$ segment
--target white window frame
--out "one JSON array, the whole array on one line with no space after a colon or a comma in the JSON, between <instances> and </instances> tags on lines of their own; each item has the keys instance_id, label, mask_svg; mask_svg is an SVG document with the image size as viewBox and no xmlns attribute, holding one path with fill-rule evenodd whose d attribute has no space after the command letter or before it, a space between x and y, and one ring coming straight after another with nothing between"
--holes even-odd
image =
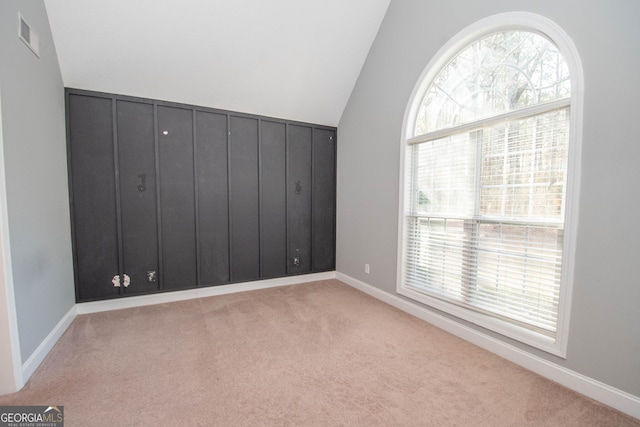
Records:
<instances>
[{"instance_id":1,"label":"white window frame","mask_svg":"<svg viewBox=\"0 0 640 427\"><path fill-rule=\"evenodd\" d=\"M476 22L458 33L443 46L429 62L414 88L405 111L401 139L399 209L399 228L397 293L495 332L566 359L569 330L570 311L574 278L575 257L578 223L578 211L580 190L583 101L583 71L580 58L573 42L563 29L552 21L542 16L526 12L509 12L491 16ZM563 264L559 300L556 336L551 338L492 316L467 309L417 291L405 285L406 207L405 192L406 166L406 150L414 134L417 114L424 96L430 85L447 63L472 42L492 33L510 30L532 31L544 34L556 44L567 64L571 81L569 149L568 155L563 252Z\"/></svg>"}]
</instances>

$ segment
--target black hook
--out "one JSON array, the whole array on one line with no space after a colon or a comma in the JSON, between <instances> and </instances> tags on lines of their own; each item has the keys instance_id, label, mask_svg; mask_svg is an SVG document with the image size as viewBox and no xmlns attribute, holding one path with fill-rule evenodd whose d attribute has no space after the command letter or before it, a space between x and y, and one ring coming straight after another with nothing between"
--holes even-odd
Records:
<instances>
[{"instance_id":1,"label":"black hook","mask_svg":"<svg viewBox=\"0 0 640 427\"><path fill-rule=\"evenodd\" d=\"M139 192L143 192L146 191L146 174L139 174L138 177L140 179L140 183L137 188Z\"/></svg>"}]
</instances>

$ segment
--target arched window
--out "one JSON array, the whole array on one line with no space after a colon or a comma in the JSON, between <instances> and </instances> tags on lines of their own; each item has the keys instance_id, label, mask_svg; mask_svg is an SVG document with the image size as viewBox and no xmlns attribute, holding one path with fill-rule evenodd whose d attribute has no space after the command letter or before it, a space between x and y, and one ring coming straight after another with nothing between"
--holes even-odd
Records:
<instances>
[{"instance_id":1,"label":"arched window","mask_svg":"<svg viewBox=\"0 0 640 427\"><path fill-rule=\"evenodd\" d=\"M477 324L561 356L566 354L566 336L572 277L579 173L579 137L581 77L580 63L569 38L553 23L536 15L517 13L493 16L465 30L445 46L427 68L417 86L405 117L403 192L401 228L402 248L397 292Z\"/></svg>"}]
</instances>

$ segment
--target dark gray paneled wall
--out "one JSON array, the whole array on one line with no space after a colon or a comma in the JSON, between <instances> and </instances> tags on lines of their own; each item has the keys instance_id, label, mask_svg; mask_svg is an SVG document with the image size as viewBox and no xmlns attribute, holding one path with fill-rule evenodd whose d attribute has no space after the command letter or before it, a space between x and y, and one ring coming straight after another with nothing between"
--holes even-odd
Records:
<instances>
[{"instance_id":1,"label":"dark gray paneled wall","mask_svg":"<svg viewBox=\"0 0 640 427\"><path fill-rule=\"evenodd\" d=\"M232 116L230 120L230 132L233 136L230 145L230 195L231 275L233 281L256 280L260 275L260 218L259 214L258 145L258 127L259 123L257 119Z\"/></svg>"},{"instance_id":2,"label":"dark gray paneled wall","mask_svg":"<svg viewBox=\"0 0 640 427\"><path fill-rule=\"evenodd\" d=\"M331 130L315 128L314 133L314 142L312 149L313 166L312 171L313 192L312 207L312 235L311 250L313 255L311 270L327 270L335 267L335 252L332 240L335 233L336 186L334 181L336 172L336 134ZM316 232L321 229L324 232Z\"/></svg>"},{"instance_id":3,"label":"dark gray paneled wall","mask_svg":"<svg viewBox=\"0 0 640 427\"><path fill-rule=\"evenodd\" d=\"M75 264L77 300L84 301L277 277L333 270L335 260L336 128L123 96L67 89L69 171ZM111 278L120 275L120 287L115 287ZM125 288L124 275L130 276L130 285Z\"/></svg>"},{"instance_id":4,"label":"dark gray paneled wall","mask_svg":"<svg viewBox=\"0 0 640 427\"><path fill-rule=\"evenodd\" d=\"M195 198L194 159L193 139L194 133L192 118L193 114L191 109L157 106L158 137L157 142L159 159L160 221L160 241L162 245L162 254L161 258L162 272L159 277L160 288L169 289L177 289L191 287L197 283ZM129 273L124 269L123 274ZM121 141L117 141L118 147Z\"/></svg>"},{"instance_id":5,"label":"dark gray paneled wall","mask_svg":"<svg viewBox=\"0 0 640 427\"><path fill-rule=\"evenodd\" d=\"M635 226L640 208L637 185L640 181L638 130L640 88L637 73L640 68L640 2L623 0L482 0L452 0L446 1L392 0L339 124L340 142L338 149L338 271L368 283L388 293L395 294L397 266L400 145L404 113L413 88L429 61L448 40L470 24L494 14L513 11L526 11L540 14L559 24L574 41L582 60L585 76L582 171L577 253L567 359L558 358L495 334L491 335L534 355L640 397L640 322L638 272L637 267L640 250L640 231ZM364 274L364 263L371 265L371 274Z\"/></svg>"},{"instance_id":6,"label":"dark gray paneled wall","mask_svg":"<svg viewBox=\"0 0 640 427\"><path fill-rule=\"evenodd\" d=\"M130 294L143 293L147 290L144 281L146 277L146 270L158 270L157 214L156 210L157 198L154 125L154 109L152 105L125 101L116 101L116 109L118 152L121 231L120 235L121 241L120 253L123 269L131 278L131 285L126 291Z\"/></svg>"},{"instance_id":7,"label":"dark gray paneled wall","mask_svg":"<svg viewBox=\"0 0 640 427\"><path fill-rule=\"evenodd\" d=\"M228 144L227 115L198 111L196 115L196 159L198 194L198 229L199 243L198 262L200 274L198 284L207 283L222 283L230 281L229 258L229 240L228 227L229 223L228 184Z\"/></svg>"},{"instance_id":8,"label":"dark gray paneled wall","mask_svg":"<svg viewBox=\"0 0 640 427\"><path fill-rule=\"evenodd\" d=\"M79 143L74 144L73 155L69 157L69 167L75 177L70 194L73 209L71 210L75 248L91 248L75 252L76 278L83 283L82 289L92 289L91 298L108 297L113 293L113 289L99 285L102 278L119 274L119 247L116 199L116 184L113 135L112 101L108 99L85 97L71 97L68 104L68 112L74 122L83 125L69 126L69 139ZM79 301L88 297L78 294Z\"/></svg>"},{"instance_id":9,"label":"dark gray paneled wall","mask_svg":"<svg viewBox=\"0 0 640 427\"><path fill-rule=\"evenodd\" d=\"M312 129L308 127L296 126L288 126L287 163L287 194L292 196L287 198L288 262L287 270L289 274L305 273L310 271L311 202L311 161Z\"/></svg>"},{"instance_id":10,"label":"dark gray paneled wall","mask_svg":"<svg viewBox=\"0 0 640 427\"><path fill-rule=\"evenodd\" d=\"M260 212L262 235L260 250L261 256L261 263L260 268L263 277L275 277L287 275L287 235L279 230L286 230L286 193L286 124L262 120L261 124L260 167Z\"/></svg>"}]
</instances>

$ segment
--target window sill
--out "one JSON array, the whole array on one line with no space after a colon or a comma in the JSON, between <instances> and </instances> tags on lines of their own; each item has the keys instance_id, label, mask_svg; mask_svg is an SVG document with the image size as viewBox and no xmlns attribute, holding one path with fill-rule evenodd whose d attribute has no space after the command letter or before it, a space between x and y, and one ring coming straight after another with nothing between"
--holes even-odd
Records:
<instances>
[{"instance_id":1,"label":"window sill","mask_svg":"<svg viewBox=\"0 0 640 427\"><path fill-rule=\"evenodd\" d=\"M547 336L494 317L462 307L428 295L413 288L406 286L400 281L397 287L397 293L413 300L454 316L458 318L517 341L562 358L566 358L566 348L561 343L566 340L551 338Z\"/></svg>"}]
</instances>

